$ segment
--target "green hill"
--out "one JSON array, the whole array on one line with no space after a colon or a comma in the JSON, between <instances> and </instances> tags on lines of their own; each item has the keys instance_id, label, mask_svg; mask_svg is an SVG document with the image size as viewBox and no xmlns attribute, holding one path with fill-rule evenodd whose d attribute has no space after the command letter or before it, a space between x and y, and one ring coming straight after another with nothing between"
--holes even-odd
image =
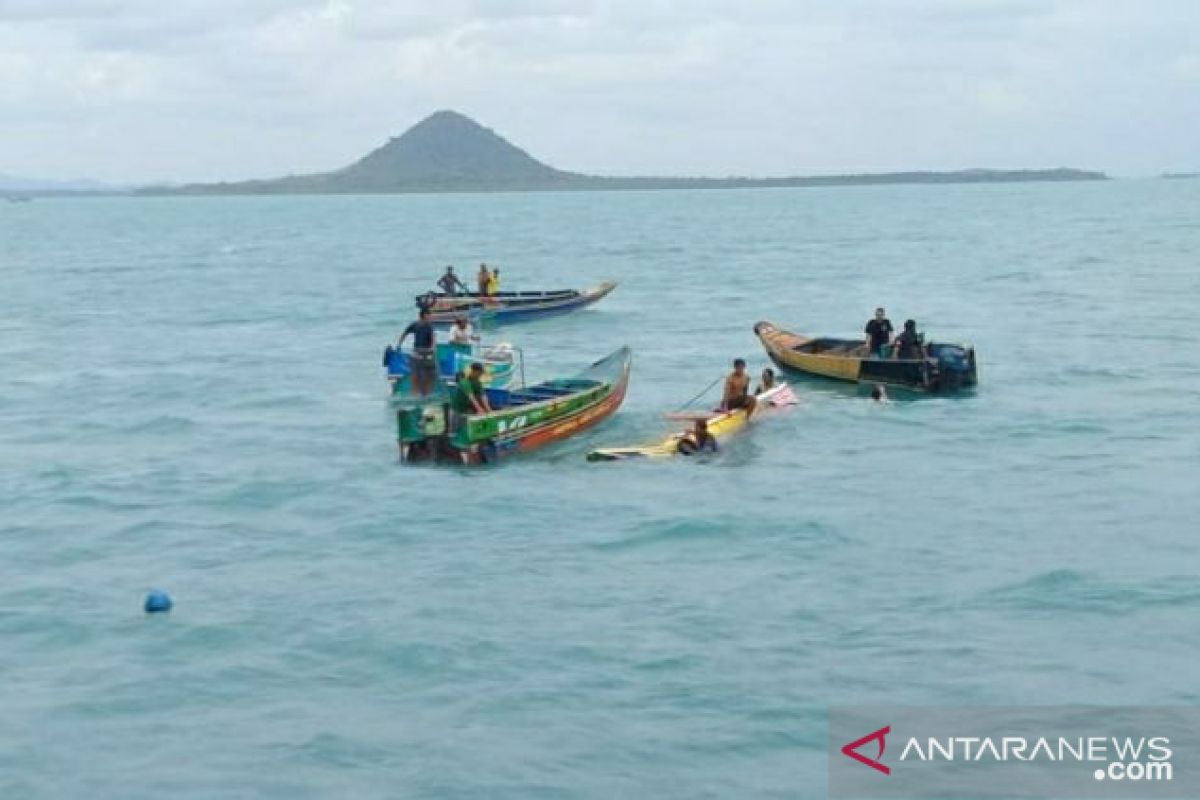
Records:
<instances>
[{"instance_id":1,"label":"green hill","mask_svg":"<svg viewBox=\"0 0 1200 800\"><path fill-rule=\"evenodd\" d=\"M1105 179L1105 174L1064 168L1048 170L977 170L767 178L600 177L562 171L542 163L486 127L455 111L438 111L349 166L330 172L266 180L147 188L144 193L179 194L321 194L563 190L637 190L681 188L748 188L915 183L955 183L1088 180Z\"/></svg>"}]
</instances>

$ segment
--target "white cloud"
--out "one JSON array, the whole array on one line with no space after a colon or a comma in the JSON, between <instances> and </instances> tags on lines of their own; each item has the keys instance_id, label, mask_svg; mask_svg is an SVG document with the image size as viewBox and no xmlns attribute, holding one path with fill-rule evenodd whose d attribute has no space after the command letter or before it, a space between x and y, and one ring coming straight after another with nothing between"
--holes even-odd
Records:
<instances>
[{"instance_id":1,"label":"white cloud","mask_svg":"<svg viewBox=\"0 0 1200 800\"><path fill-rule=\"evenodd\" d=\"M558 167L607 173L776 174L843 170L1075 164L1135 173L1196 166L1190 132L1198 128L1200 2L1163 0L1152 7L1113 0L928 0L917 5L880 0L765 0L737 5L723 0L442 0L435 4L419 0L0 0L0 170L60 177L89 174L112 180L232 178L330 168L346 163L436 108L460 108Z\"/></svg>"}]
</instances>

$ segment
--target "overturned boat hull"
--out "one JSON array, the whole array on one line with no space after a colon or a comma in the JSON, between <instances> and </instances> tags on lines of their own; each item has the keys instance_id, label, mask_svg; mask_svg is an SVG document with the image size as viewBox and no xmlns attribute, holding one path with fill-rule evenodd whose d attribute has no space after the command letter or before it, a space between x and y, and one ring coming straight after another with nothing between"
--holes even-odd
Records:
<instances>
[{"instance_id":1,"label":"overturned boat hull","mask_svg":"<svg viewBox=\"0 0 1200 800\"><path fill-rule=\"evenodd\" d=\"M745 408L728 411L716 411L692 416L705 421L710 435L720 444L742 431L763 414L775 408L796 403L795 397L788 385L782 383L756 395L756 406L753 414L748 414ZM601 448L590 452L587 457L589 461L612 461L634 459L664 459L693 454L680 445L690 440L690 430L683 430L671 435L659 443L634 447Z\"/></svg>"}]
</instances>

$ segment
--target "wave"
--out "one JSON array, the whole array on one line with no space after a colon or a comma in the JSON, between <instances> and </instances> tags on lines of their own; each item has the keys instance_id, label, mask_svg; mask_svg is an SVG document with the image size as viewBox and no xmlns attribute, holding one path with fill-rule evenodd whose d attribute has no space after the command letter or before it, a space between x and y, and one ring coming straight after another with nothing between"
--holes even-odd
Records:
<instances>
[{"instance_id":1,"label":"wave","mask_svg":"<svg viewBox=\"0 0 1200 800\"><path fill-rule=\"evenodd\" d=\"M1120 582L1072 569L1058 569L1041 573L1025 580L992 589L979 595L973 605L1027 611L1059 611L1111 615L1128 614L1151 608L1200 606L1200 590L1194 577L1181 576L1136 582Z\"/></svg>"}]
</instances>

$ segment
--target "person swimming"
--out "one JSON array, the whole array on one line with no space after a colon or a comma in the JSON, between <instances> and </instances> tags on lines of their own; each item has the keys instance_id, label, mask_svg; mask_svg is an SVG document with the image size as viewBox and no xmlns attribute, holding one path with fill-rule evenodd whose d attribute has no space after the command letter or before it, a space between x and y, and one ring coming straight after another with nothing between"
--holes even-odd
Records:
<instances>
[{"instance_id":1,"label":"person swimming","mask_svg":"<svg viewBox=\"0 0 1200 800\"><path fill-rule=\"evenodd\" d=\"M717 440L708 430L707 421L698 418L695 422L692 430L681 438L677 445L677 451L682 455L691 455L699 453L716 453L718 449Z\"/></svg>"},{"instance_id":2,"label":"person swimming","mask_svg":"<svg viewBox=\"0 0 1200 800\"><path fill-rule=\"evenodd\" d=\"M759 385L754 389L754 394L758 395L770 390L776 386L775 379L775 374L773 368L767 367L762 371Z\"/></svg>"},{"instance_id":3,"label":"person swimming","mask_svg":"<svg viewBox=\"0 0 1200 800\"><path fill-rule=\"evenodd\" d=\"M885 403L889 402L885 386L882 384L876 384L872 387L871 394L872 400L878 403Z\"/></svg>"}]
</instances>

